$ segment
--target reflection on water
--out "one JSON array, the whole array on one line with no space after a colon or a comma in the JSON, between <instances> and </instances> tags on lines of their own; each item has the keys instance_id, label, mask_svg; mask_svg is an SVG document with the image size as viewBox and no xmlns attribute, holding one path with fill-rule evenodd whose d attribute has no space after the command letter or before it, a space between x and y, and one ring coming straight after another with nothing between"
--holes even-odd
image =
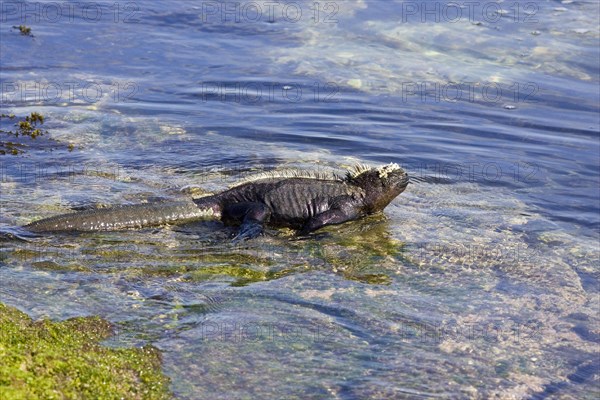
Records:
<instances>
[{"instance_id":1,"label":"reflection on water","mask_svg":"<svg viewBox=\"0 0 600 400\"><path fill-rule=\"evenodd\" d=\"M2 112L25 116L35 111L44 114L49 138L29 142L22 157L0 156L0 225L9 231L36 218L82 208L202 195L219 190L259 170L292 167L324 169L397 161L414 177L411 186L381 215L321 231L305 240L284 229L238 247L229 242L235 231L216 222L130 232L45 236L25 242L0 241L0 299L37 317L47 315L56 319L96 313L116 323L120 332L111 345L154 343L163 351L165 372L172 378L172 391L181 398L303 397L380 398L442 397L457 398L534 398L554 394L595 399L599 393L594 377L598 370L598 162L598 4L590 1L473 3L473 19L465 3L459 20L449 21L451 9L423 13L424 2L339 2L297 3L303 16L250 21L246 14L223 20L220 2L155 2L92 22L78 15L72 21L31 23L34 38L2 33ZM19 16L10 14L6 23L20 25ZM11 129L13 123L3 117L0 129Z\"/></svg>"}]
</instances>

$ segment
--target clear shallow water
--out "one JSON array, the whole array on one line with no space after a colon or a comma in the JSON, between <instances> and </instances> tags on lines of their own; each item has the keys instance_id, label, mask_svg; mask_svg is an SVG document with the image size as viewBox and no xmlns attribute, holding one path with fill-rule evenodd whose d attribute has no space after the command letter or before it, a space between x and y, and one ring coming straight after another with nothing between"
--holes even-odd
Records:
<instances>
[{"instance_id":1,"label":"clear shallow water","mask_svg":"<svg viewBox=\"0 0 600 400\"><path fill-rule=\"evenodd\" d=\"M153 343L162 350L174 393L181 398L301 397L306 398L465 398L542 398L555 393L590 399L598 396L598 303L599 151L598 5L594 2L526 2L501 3L503 17L483 13L484 2L452 24L450 10L421 17L421 2L340 2L321 4L316 16L313 3L297 3L303 13L254 22L242 11L238 22L212 13L218 2L119 3L117 22L113 3L103 5L101 16L74 7L74 17L52 22L39 2L40 22L24 21L7 9L1 36L2 112L24 116L35 110L46 116L49 136L22 142L30 146L22 156L1 156L1 223L4 230L69 209L183 196L221 189L256 170L296 166L307 168L341 168L357 162L400 162L417 181L381 215L320 233L308 241L294 240L285 232L236 247L229 243L233 230L214 223L147 231L45 237L30 243L2 242L0 300L36 316L64 317L98 314L117 324L118 334L111 345ZM34 39L21 36L9 26L25 23L33 28ZM1 129L10 129L13 122L3 118Z\"/></svg>"}]
</instances>

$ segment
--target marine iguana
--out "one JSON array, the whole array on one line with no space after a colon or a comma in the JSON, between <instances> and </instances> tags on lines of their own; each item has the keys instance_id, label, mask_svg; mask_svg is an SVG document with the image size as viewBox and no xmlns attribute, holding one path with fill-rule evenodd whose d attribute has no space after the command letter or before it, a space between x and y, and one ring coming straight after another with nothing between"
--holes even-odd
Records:
<instances>
[{"instance_id":1,"label":"marine iguana","mask_svg":"<svg viewBox=\"0 0 600 400\"><path fill-rule=\"evenodd\" d=\"M296 229L303 235L328 225L339 224L381 211L408 186L409 177L395 162L378 168L358 165L344 175L287 170L282 173L266 173L246 180L220 193L188 201L166 202L119 206L111 208L90 210L55 216L33 222L23 227L32 232L66 232L101 231L140 228L168 224L177 224L206 219L220 220L228 224L241 224L239 233L234 240L252 239L262 233L264 223L276 227L288 227Z\"/></svg>"}]
</instances>

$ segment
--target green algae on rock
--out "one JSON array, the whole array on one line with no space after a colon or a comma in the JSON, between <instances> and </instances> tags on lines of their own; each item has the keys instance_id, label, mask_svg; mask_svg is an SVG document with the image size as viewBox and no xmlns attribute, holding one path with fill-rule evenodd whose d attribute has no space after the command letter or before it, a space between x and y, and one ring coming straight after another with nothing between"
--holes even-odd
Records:
<instances>
[{"instance_id":1,"label":"green algae on rock","mask_svg":"<svg viewBox=\"0 0 600 400\"><path fill-rule=\"evenodd\" d=\"M79 317L60 322L45 320L34 321L21 311L0 303L0 398L10 399L31 398L59 399L94 398L162 399L171 398L168 389L168 378L162 374L160 356L158 350L150 346L139 348L110 348L101 346L98 342L112 335L110 323L97 317Z\"/></svg>"}]
</instances>

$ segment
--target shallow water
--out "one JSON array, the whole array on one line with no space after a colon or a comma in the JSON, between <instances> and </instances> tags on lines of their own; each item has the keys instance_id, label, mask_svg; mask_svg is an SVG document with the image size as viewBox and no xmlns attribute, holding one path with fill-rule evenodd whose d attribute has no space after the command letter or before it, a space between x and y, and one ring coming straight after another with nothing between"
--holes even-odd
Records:
<instances>
[{"instance_id":1,"label":"shallow water","mask_svg":"<svg viewBox=\"0 0 600 400\"><path fill-rule=\"evenodd\" d=\"M0 302L16 306L35 317L63 318L98 314L116 324L118 334L109 345L154 344L163 351L165 371L178 398L491 398L598 397L598 389L599 165L598 3L590 1L483 2L465 6L459 19L445 3L423 2L297 2L269 17L265 3L259 21L247 2L237 8L216 2L155 2L100 3L101 14L80 4L53 21L49 2L29 2L26 21L12 9L2 8L1 70L2 112L23 117L36 110L46 117L47 134L32 141L21 137L24 154L0 156L0 227L7 231L37 218L80 208L189 196L222 189L256 171L292 166L313 169L343 168L362 161L374 165L398 161L416 180L383 214L320 232L309 240L298 240L284 230L237 247L229 242L235 231L216 222L130 232L47 236L31 242L1 242ZM10 25L31 25L34 37L20 36ZM0 129L12 129L13 120L1 118Z\"/></svg>"}]
</instances>

